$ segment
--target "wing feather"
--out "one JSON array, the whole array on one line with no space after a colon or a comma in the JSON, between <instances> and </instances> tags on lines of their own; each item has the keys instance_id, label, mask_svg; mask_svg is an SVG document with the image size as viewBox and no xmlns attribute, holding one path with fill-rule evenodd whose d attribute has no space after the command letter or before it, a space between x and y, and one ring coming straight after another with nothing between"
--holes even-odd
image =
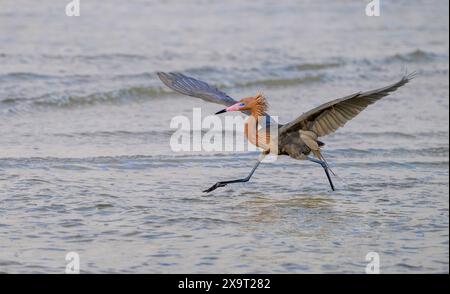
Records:
<instances>
[{"instance_id":1,"label":"wing feather","mask_svg":"<svg viewBox=\"0 0 450 294\"><path fill-rule=\"evenodd\" d=\"M415 72L404 76L397 82L386 87L366 92L360 92L341 98L328 102L303 114L293 121L285 125L280 128L279 135L288 132L302 130L309 130L314 132L319 136L325 136L335 131L357 115L369 105L374 103L382 98L387 96L392 92L409 82L415 76Z\"/></svg>"},{"instance_id":2,"label":"wing feather","mask_svg":"<svg viewBox=\"0 0 450 294\"><path fill-rule=\"evenodd\" d=\"M180 93L186 95L199 98L209 102L217 103L222 105L229 106L238 102L236 101L225 93L210 85L205 82L196 79L191 77L186 76L180 73L176 73L172 72L168 73L162 72L158 72L157 74L161 81L167 86L175 91Z\"/></svg>"}]
</instances>

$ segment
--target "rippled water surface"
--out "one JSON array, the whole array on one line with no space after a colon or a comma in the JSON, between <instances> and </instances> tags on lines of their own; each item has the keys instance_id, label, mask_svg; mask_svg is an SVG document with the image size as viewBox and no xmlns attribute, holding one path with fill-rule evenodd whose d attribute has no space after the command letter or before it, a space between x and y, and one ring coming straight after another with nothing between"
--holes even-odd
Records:
<instances>
[{"instance_id":1,"label":"rippled water surface","mask_svg":"<svg viewBox=\"0 0 450 294\"><path fill-rule=\"evenodd\" d=\"M261 273L364 273L368 251L380 253L381 273L449 273L449 76L448 1L383 1L380 17L366 17L364 1L263 1L257 2L223 1L82 1L81 16L70 18L63 13L67 1L8 1L0 3L0 273L64 273L66 252L77 251L81 258L82 273L207 273L218 272ZM215 112L221 107L176 94L163 86L155 74L158 70L179 71L206 80L238 99L262 91L269 97L270 112L284 123L325 101L359 91L381 87L401 77L405 67L419 72L417 79L371 107L334 134L324 138L324 154L339 176L336 192L331 192L320 166L283 157L274 163L263 163L250 183L225 187L205 196L201 191L218 180L246 176L257 156L255 152L174 152L170 150L171 120L176 115L192 116L192 107L201 107L204 116Z\"/></svg>"}]
</instances>

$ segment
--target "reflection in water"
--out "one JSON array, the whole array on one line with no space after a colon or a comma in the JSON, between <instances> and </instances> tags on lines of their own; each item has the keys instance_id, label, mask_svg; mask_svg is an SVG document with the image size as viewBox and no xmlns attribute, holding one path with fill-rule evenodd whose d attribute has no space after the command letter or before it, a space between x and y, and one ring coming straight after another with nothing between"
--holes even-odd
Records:
<instances>
[{"instance_id":1,"label":"reflection in water","mask_svg":"<svg viewBox=\"0 0 450 294\"><path fill-rule=\"evenodd\" d=\"M320 196L297 195L292 198L284 200L280 199L267 198L263 196L253 195L254 199L246 201L241 205L243 205L257 211L252 218L256 223L266 223L264 222L272 223L283 219L283 211L288 210L301 214L301 211L310 210L310 209L325 212L331 212L334 200ZM244 192L243 195L248 194L254 194Z\"/></svg>"}]
</instances>

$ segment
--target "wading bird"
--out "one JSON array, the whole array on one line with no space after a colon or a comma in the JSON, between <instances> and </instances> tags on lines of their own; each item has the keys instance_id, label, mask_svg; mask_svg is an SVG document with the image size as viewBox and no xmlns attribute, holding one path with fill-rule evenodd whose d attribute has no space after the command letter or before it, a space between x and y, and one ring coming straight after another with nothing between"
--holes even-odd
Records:
<instances>
[{"instance_id":1,"label":"wading bird","mask_svg":"<svg viewBox=\"0 0 450 294\"><path fill-rule=\"evenodd\" d=\"M332 190L335 190L329 171L334 174L319 150L325 144L317 139L335 131L357 115L369 105L388 95L410 81L415 74L406 74L397 82L388 86L367 92L360 92L341 98L333 100L304 113L294 120L284 125L275 124L279 132L276 138L272 137L267 126L271 122L270 117L266 112L268 107L266 98L261 94L236 101L228 95L204 82L184 75L180 73L167 73L159 72L158 75L162 82L170 88L182 94L202 99L206 101L224 105L228 107L215 113L217 114L234 111L240 111L250 115L245 125L245 136L250 142L263 150L251 172L245 178L218 182L202 192L210 192L220 187L235 183L248 182L264 157L270 153L281 155L286 155L299 160L308 160L321 165L325 172ZM257 126L267 124L262 130ZM314 157L309 156L312 152Z\"/></svg>"}]
</instances>

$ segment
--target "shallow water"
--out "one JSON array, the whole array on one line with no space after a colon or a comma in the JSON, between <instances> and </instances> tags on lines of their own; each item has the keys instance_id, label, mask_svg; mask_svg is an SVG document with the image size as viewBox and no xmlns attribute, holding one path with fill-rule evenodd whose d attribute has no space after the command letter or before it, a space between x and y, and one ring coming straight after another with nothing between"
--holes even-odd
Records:
<instances>
[{"instance_id":1,"label":"shallow water","mask_svg":"<svg viewBox=\"0 0 450 294\"><path fill-rule=\"evenodd\" d=\"M89 1L82 1L81 17L69 18L64 15L65 1L2 1L0 15L0 202L0 273L63 273L66 265L65 256L68 251L77 251L81 259L81 271L87 273L213 273L218 272L261 273L365 273L367 252L379 252L382 273L448 273L449 247L449 76L448 1L383 2L380 18L364 16L365 3L358 1L328 1L243 3L239 1L212 4L207 1ZM238 99L264 90L271 105L270 113L286 122L320 103L352 93L384 86L402 76L405 66L420 73L411 83L369 108L333 135L323 138L325 155L341 179L335 179L338 191L331 192L321 169L313 164L282 157L276 162L261 165L251 182L227 187L206 195L200 192L218 180L240 177L248 173L256 157L256 152L172 152L169 145L171 135L170 122L175 115L192 116L192 107L201 107L203 115L214 113L220 106L175 94L161 84L155 74L159 70L180 71L210 82Z\"/></svg>"}]
</instances>

